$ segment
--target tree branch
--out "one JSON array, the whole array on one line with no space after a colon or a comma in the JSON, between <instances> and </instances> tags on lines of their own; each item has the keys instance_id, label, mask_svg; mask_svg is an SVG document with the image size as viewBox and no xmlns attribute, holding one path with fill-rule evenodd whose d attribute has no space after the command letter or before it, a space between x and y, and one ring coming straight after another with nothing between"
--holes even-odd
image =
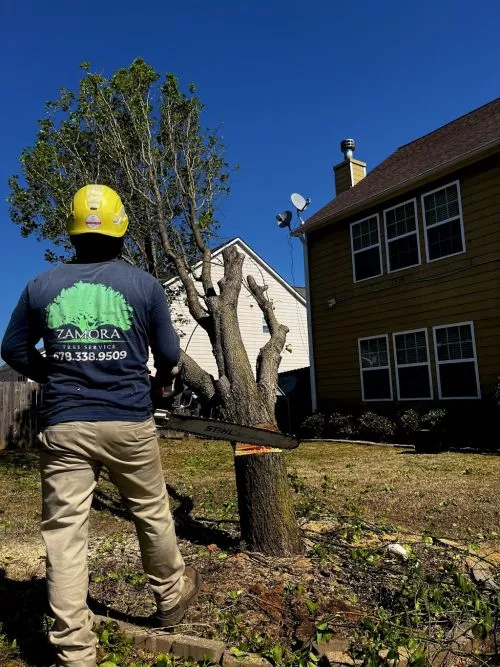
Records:
<instances>
[{"instance_id":1,"label":"tree branch","mask_svg":"<svg viewBox=\"0 0 500 667\"><path fill-rule=\"evenodd\" d=\"M239 252L234 246L224 249L222 253L224 268L224 276L218 283L222 300L229 306L236 306L241 289L242 283L242 268L245 258L243 254Z\"/></svg>"},{"instance_id":2,"label":"tree branch","mask_svg":"<svg viewBox=\"0 0 500 667\"><path fill-rule=\"evenodd\" d=\"M257 284L254 277L250 275L247 278L248 286L258 305L263 313L265 321L270 331L270 338L264 346L260 349L256 363L256 369L257 383L260 391L269 401L271 396L275 396L278 382L278 371L281 360L281 353L284 347L286 340L286 336L289 330L285 325L281 324L277 321L271 301L265 297L265 292L268 290L266 285L261 286Z\"/></svg>"},{"instance_id":3,"label":"tree branch","mask_svg":"<svg viewBox=\"0 0 500 667\"><path fill-rule=\"evenodd\" d=\"M206 402L211 401L215 394L215 381L212 375L205 371L188 355L183 351L181 351L179 365L181 377L184 383L197 393L201 395Z\"/></svg>"},{"instance_id":4,"label":"tree branch","mask_svg":"<svg viewBox=\"0 0 500 667\"><path fill-rule=\"evenodd\" d=\"M224 276L218 283L220 290L220 296L217 303L218 309L217 314L214 318L214 324L216 328L216 343L215 354L220 354L224 362L224 373L228 378L234 395L257 396L257 387L247 352L242 339L238 318L238 299L242 284L242 269L245 258L233 245L222 252L224 267Z\"/></svg>"},{"instance_id":5,"label":"tree branch","mask_svg":"<svg viewBox=\"0 0 500 667\"><path fill-rule=\"evenodd\" d=\"M188 215L189 219L189 223L197 246L202 254L202 265L201 280L206 296L210 297L215 295L215 290L212 282L211 271L211 252L204 242L198 220L195 202L192 196L189 203L189 211Z\"/></svg>"}]
</instances>

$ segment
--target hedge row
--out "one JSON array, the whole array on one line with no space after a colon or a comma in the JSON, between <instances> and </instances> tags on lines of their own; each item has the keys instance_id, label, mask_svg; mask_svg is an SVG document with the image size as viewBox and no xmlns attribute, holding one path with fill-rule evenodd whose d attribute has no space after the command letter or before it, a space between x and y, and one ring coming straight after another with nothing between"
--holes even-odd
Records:
<instances>
[{"instance_id":1,"label":"hedge row","mask_svg":"<svg viewBox=\"0 0 500 667\"><path fill-rule=\"evenodd\" d=\"M407 409L398 414L394 420L372 411L367 411L357 416L340 412L335 412L329 416L319 413L313 414L305 419L300 428L300 438L335 438L353 440L364 440L378 442L399 442L403 440L409 443L413 442L413 437L416 431L423 429L438 431L443 428L446 417L446 410L440 409L434 409L422 414L413 409Z\"/></svg>"}]
</instances>

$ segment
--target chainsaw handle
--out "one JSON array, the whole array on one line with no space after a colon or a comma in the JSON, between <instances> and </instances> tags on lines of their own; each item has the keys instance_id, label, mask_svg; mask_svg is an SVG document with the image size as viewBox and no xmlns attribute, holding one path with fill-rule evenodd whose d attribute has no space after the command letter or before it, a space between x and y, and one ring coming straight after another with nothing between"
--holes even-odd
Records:
<instances>
[{"instance_id":1,"label":"chainsaw handle","mask_svg":"<svg viewBox=\"0 0 500 667\"><path fill-rule=\"evenodd\" d=\"M184 388L179 373L179 369L176 365L171 372L171 382L169 385L155 376L150 376L151 388L151 397L154 409L160 407L171 411L175 399L182 393Z\"/></svg>"}]
</instances>

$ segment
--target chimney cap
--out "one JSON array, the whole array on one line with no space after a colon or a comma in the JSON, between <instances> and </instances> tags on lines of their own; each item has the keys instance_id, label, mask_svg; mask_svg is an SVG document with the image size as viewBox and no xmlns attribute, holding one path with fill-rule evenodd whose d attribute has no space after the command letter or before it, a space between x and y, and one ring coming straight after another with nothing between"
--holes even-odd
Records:
<instances>
[{"instance_id":1,"label":"chimney cap","mask_svg":"<svg viewBox=\"0 0 500 667\"><path fill-rule=\"evenodd\" d=\"M353 157L353 152L355 149L355 143L354 139L350 138L346 138L341 141L340 146L341 150L344 154L345 159L349 159Z\"/></svg>"}]
</instances>

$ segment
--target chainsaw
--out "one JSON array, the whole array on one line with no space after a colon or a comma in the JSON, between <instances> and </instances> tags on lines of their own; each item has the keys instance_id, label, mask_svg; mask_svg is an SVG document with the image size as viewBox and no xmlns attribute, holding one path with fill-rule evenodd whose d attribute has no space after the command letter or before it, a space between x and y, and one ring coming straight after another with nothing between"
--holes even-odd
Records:
<instances>
[{"instance_id":1,"label":"chainsaw","mask_svg":"<svg viewBox=\"0 0 500 667\"><path fill-rule=\"evenodd\" d=\"M296 437L279 432L256 426L249 426L208 418L200 417L187 413L193 401L193 393L185 390L179 390L173 381L171 388L167 388L162 395L162 407L159 406L157 401L154 416L156 422L163 427L176 431L182 431L209 439L224 440L237 443L235 453L240 455L244 454L267 453L271 451L291 450L299 446L299 441Z\"/></svg>"},{"instance_id":2,"label":"chainsaw","mask_svg":"<svg viewBox=\"0 0 500 667\"><path fill-rule=\"evenodd\" d=\"M292 436L258 427L251 427L233 423L206 418L192 416L175 411L164 417L165 425L168 429L186 432L211 439L224 440L250 444L273 449L287 450L296 448L299 444L298 439ZM158 418L156 411L154 418Z\"/></svg>"}]
</instances>

